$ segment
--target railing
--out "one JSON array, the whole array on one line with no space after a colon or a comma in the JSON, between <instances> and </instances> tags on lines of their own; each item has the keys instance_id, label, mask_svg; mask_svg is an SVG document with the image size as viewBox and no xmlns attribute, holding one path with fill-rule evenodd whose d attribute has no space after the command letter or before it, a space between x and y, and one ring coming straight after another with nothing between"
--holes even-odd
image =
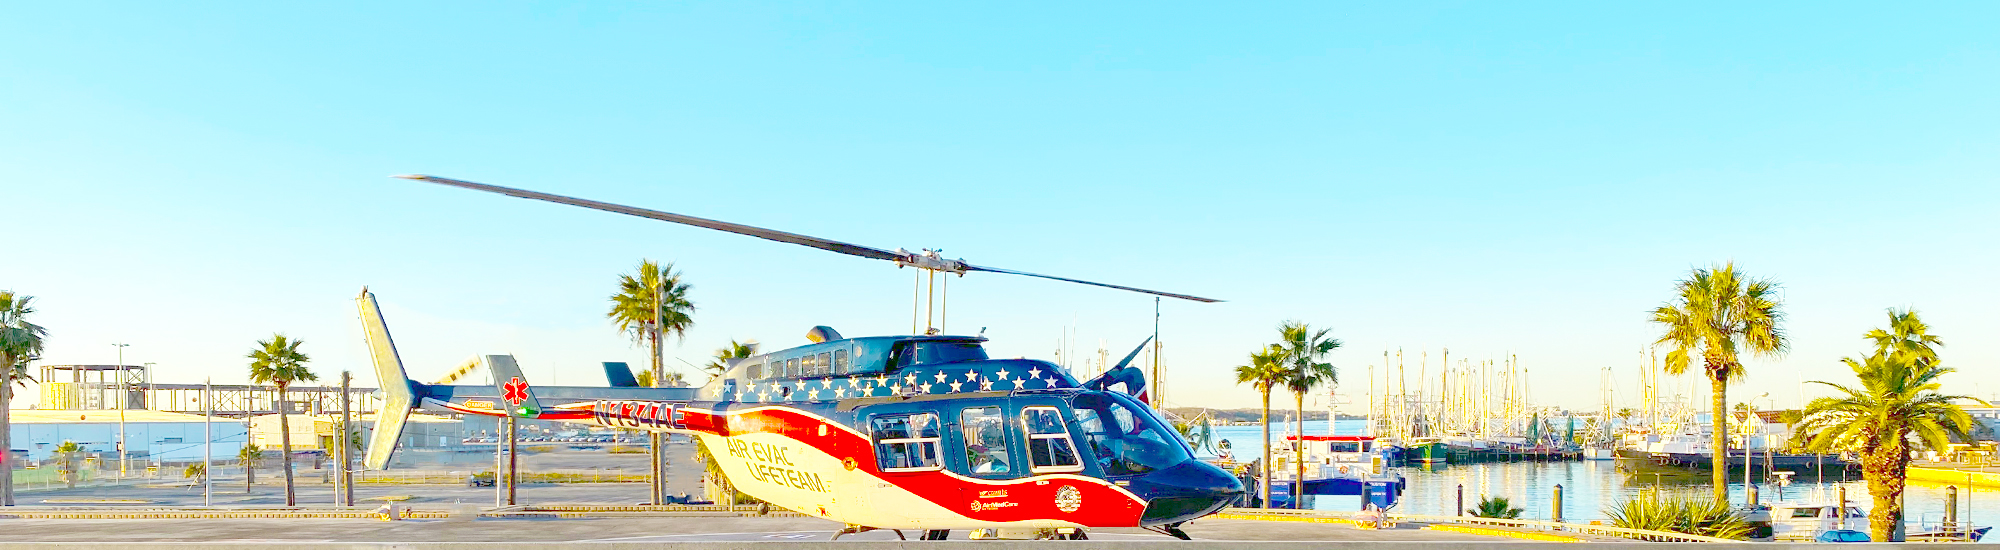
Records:
<instances>
[{"instance_id":1,"label":"railing","mask_svg":"<svg viewBox=\"0 0 2000 550\"><path fill-rule=\"evenodd\" d=\"M548 469L550 470L521 471L516 474L521 483L596 483L645 482L651 473L643 471L629 471L622 469ZM354 471L356 483L401 484L457 484L468 483L474 475L484 474L490 479L491 471L439 470L383 470Z\"/></svg>"},{"instance_id":2,"label":"railing","mask_svg":"<svg viewBox=\"0 0 2000 550\"><path fill-rule=\"evenodd\" d=\"M1472 516L1443 516L1392 513L1387 515L1390 521L1401 523L1448 524L1474 525L1637 539L1638 540L1669 542L1740 542L1744 541L1673 532L1633 529L1602 525L1594 525L1538 520L1487 518ZM1324 518L1358 521L1351 512L1242 508L1231 508L1223 511L1228 514Z\"/></svg>"}]
</instances>

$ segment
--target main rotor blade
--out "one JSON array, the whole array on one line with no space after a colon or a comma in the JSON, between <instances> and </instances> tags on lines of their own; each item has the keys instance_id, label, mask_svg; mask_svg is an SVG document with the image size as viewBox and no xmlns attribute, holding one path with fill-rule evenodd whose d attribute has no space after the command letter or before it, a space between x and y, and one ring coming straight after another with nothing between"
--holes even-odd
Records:
<instances>
[{"instance_id":1,"label":"main rotor blade","mask_svg":"<svg viewBox=\"0 0 2000 550\"><path fill-rule=\"evenodd\" d=\"M968 271L980 271L1018 275L1070 282L1129 291L1207 303L1221 302L1223 300L1123 286L1048 275L1012 270L964 264L964 268Z\"/></svg>"},{"instance_id":2,"label":"main rotor blade","mask_svg":"<svg viewBox=\"0 0 2000 550\"><path fill-rule=\"evenodd\" d=\"M903 253L763 228L616 204L427 175L400 175L394 177L501 194L516 197L576 206L746 235L774 241L802 245L867 258L893 261L926 269L946 271L980 271L1027 276L1096 286L1208 303L1220 302L1220 300L1013 270L977 266L954 260L946 260L930 255Z\"/></svg>"},{"instance_id":3,"label":"main rotor blade","mask_svg":"<svg viewBox=\"0 0 2000 550\"><path fill-rule=\"evenodd\" d=\"M746 235L774 241L802 245L862 257L893 261L904 260L907 256L892 251L757 227L616 204L426 175L400 175L394 177L415 180L512 196L576 206Z\"/></svg>"}]
</instances>

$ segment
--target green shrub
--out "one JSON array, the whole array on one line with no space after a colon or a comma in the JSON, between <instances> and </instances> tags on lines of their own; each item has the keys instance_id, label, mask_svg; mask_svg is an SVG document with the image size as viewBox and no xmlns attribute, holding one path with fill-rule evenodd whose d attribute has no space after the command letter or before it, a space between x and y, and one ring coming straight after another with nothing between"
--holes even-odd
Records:
<instances>
[{"instance_id":1,"label":"green shrub","mask_svg":"<svg viewBox=\"0 0 2000 550\"><path fill-rule=\"evenodd\" d=\"M1662 495L1654 491L1648 490L1635 497L1620 502L1605 510L1615 526L1625 528L1673 532L1728 539L1743 539L1752 531L1752 526L1745 520L1735 514L1728 503L1709 499Z\"/></svg>"},{"instance_id":2,"label":"green shrub","mask_svg":"<svg viewBox=\"0 0 2000 550\"><path fill-rule=\"evenodd\" d=\"M1466 510L1466 512L1477 517L1504 519L1518 519L1524 509L1512 506L1507 497L1483 497L1475 508Z\"/></svg>"}]
</instances>

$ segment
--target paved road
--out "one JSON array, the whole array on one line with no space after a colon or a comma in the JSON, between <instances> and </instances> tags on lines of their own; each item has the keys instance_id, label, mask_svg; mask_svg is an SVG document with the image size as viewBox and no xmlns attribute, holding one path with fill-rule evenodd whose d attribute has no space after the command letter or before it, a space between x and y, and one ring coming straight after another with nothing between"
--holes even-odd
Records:
<instances>
[{"instance_id":1,"label":"paved road","mask_svg":"<svg viewBox=\"0 0 2000 550\"><path fill-rule=\"evenodd\" d=\"M47 504L78 505L93 500L137 500L165 506L200 506L204 504L202 488L173 486L187 480L163 479L158 483L26 491L17 493L17 502L24 505ZM516 490L518 503L638 504L647 501L646 483L582 483L578 484L524 484ZM357 505L379 503L379 497L408 496L411 504L462 503L490 506L496 504L494 487L474 488L459 484L387 484L361 483L356 486ZM212 503L217 506L283 506L282 473L272 464L258 470L258 484L247 493L240 475L218 476L213 485ZM630 472L645 472L647 455L564 451L522 455L521 470L527 472L555 469L622 468ZM668 494L689 494L702 499L701 468L693 459L692 445L680 444L669 447ZM335 505L333 489L316 469L295 475L298 504L309 507ZM441 469L490 469L490 462L436 468Z\"/></svg>"}]
</instances>

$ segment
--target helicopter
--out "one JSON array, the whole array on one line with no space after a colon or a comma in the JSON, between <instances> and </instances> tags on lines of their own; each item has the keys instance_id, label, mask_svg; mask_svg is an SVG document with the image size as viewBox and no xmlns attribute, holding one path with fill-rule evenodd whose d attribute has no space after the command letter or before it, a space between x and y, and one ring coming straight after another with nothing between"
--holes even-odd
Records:
<instances>
[{"instance_id":1,"label":"helicopter","mask_svg":"<svg viewBox=\"0 0 2000 550\"><path fill-rule=\"evenodd\" d=\"M728 361L726 370L698 388L640 387L624 363L604 363L609 387L531 386L511 355L487 355L474 359L493 376L493 386L428 384L410 382L373 294L364 288L357 301L367 343L384 396L366 455L367 468L386 469L411 411L421 409L484 416L553 421L686 435L703 445L735 489L777 507L846 524L835 536L878 529L922 531L921 540L945 540L954 528L1028 534L1035 538L1085 539L1088 527L1140 527L1187 540L1182 524L1217 512L1245 495L1241 481L1218 467L1195 459L1192 447L1146 401L1144 373L1130 364L1152 337L1099 376L1080 382L1055 363L1031 359L994 359L985 352L983 336L946 335L928 326L922 334L847 338L829 326L811 327L805 345ZM1203 302L1220 300L975 265L935 254L891 251L696 217L430 176L399 177L658 219L884 260L937 273L995 272L1052 279Z\"/></svg>"}]
</instances>

